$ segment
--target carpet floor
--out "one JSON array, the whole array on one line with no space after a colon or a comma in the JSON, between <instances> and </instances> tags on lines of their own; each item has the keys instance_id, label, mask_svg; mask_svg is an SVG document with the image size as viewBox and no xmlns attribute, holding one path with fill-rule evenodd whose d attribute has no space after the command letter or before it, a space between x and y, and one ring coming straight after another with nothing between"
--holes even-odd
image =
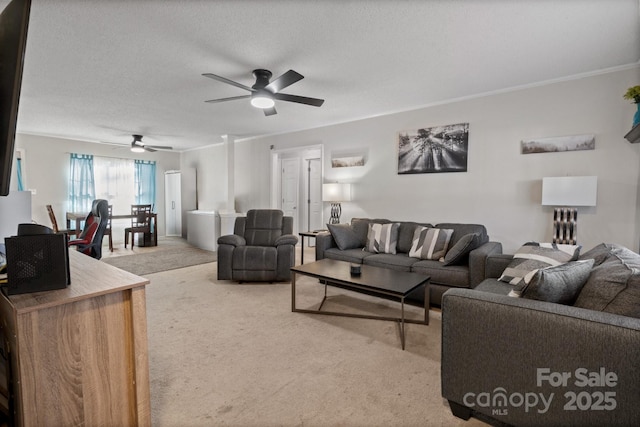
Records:
<instances>
[{"instance_id":1,"label":"carpet floor","mask_svg":"<svg viewBox=\"0 0 640 427\"><path fill-rule=\"evenodd\" d=\"M289 283L271 284L242 284L216 280L216 263L210 263L148 275L151 282L147 289L147 304L152 426L485 426L482 422L472 419L467 422L455 418L440 394L440 357L441 317L439 312L431 310L430 325L407 324L406 351L401 349L398 325L393 322L298 313L291 313L291 287ZM399 304L330 287L326 309L398 314ZM302 277L297 281L297 307L316 309L324 290L314 279ZM417 307L408 307L408 316L420 318L424 312Z\"/></svg>"},{"instance_id":2,"label":"carpet floor","mask_svg":"<svg viewBox=\"0 0 640 427\"><path fill-rule=\"evenodd\" d=\"M216 261L216 253L190 246L169 246L169 247L156 250L151 252L137 253L133 253L123 256L106 257L101 260L109 264L134 274L144 276L153 273L182 268L199 264L210 263Z\"/></svg>"}]
</instances>

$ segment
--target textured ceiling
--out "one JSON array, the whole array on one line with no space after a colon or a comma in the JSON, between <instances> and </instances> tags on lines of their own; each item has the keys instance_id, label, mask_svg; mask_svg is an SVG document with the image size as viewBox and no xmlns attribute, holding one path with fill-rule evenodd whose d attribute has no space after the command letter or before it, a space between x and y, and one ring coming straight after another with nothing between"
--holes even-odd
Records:
<instances>
[{"instance_id":1,"label":"textured ceiling","mask_svg":"<svg viewBox=\"0 0 640 427\"><path fill-rule=\"evenodd\" d=\"M305 129L416 108L453 99L542 82L638 62L640 58L640 20L638 0L577 0L305 1L271 1L33 0L17 132L84 140L128 144L132 133L142 133L149 144L172 145L180 150L217 143L225 133L240 138ZM204 100L248 94L241 89L203 77L202 73L215 73L249 86L254 83L251 71L256 68L268 68L276 77L292 68L306 77L282 92L326 99L322 108L277 101L277 115L266 117L245 100L208 104Z\"/></svg>"}]
</instances>

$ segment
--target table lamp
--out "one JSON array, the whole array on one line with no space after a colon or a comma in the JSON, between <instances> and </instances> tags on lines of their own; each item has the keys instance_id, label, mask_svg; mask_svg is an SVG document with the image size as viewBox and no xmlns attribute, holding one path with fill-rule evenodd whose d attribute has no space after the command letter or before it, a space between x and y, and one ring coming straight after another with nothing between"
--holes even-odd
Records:
<instances>
[{"instance_id":1,"label":"table lamp","mask_svg":"<svg viewBox=\"0 0 640 427\"><path fill-rule=\"evenodd\" d=\"M341 211L341 206L340 202L351 201L351 185L346 183L328 183L323 185L323 201L331 203L331 207L330 224L338 224L340 219Z\"/></svg>"},{"instance_id":2,"label":"table lamp","mask_svg":"<svg viewBox=\"0 0 640 427\"><path fill-rule=\"evenodd\" d=\"M542 187L542 205L555 206L553 220L553 243L566 244L577 244L577 206L596 206L597 194L597 176L581 176L579 177L547 177L543 178Z\"/></svg>"}]
</instances>

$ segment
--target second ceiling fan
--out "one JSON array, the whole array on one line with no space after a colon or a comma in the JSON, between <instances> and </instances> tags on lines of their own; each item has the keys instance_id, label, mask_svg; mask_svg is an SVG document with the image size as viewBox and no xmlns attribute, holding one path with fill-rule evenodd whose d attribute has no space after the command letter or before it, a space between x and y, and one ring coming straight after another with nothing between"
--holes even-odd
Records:
<instances>
[{"instance_id":1,"label":"second ceiling fan","mask_svg":"<svg viewBox=\"0 0 640 427\"><path fill-rule=\"evenodd\" d=\"M272 73L268 70L264 69L257 69L252 72L256 80L255 84L251 87L242 84L231 80L224 77L209 73L204 73L203 76L229 84L251 92L252 94L204 101L208 103L215 103L241 99L251 99L251 104L256 107L263 109L265 116L277 114L274 100L278 100L299 103L312 106L319 107L324 103L324 100L320 99L280 93L281 90L304 78L305 77L293 70L289 70L271 82Z\"/></svg>"},{"instance_id":2,"label":"second ceiling fan","mask_svg":"<svg viewBox=\"0 0 640 427\"><path fill-rule=\"evenodd\" d=\"M154 152L158 150L158 149L163 150L171 150L174 148L170 146L166 146L148 145L142 142L143 135L132 134L133 139L131 143L131 151L136 152L145 152L143 151Z\"/></svg>"}]
</instances>

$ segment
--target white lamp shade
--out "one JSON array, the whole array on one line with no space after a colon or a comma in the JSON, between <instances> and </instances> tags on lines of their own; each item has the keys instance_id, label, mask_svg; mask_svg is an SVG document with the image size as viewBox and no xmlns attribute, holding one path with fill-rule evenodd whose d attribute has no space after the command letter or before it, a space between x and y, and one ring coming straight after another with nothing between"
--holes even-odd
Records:
<instances>
[{"instance_id":1,"label":"white lamp shade","mask_svg":"<svg viewBox=\"0 0 640 427\"><path fill-rule=\"evenodd\" d=\"M596 206L597 196L597 176L582 176L580 177L547 177L543 178L542 189L542 205L559 206L573 207L578 206Z\"/></svg>"},{"instance_id":2,"label":"white lamp shade","mask_svg":"<svg viewBox=\"0 0 640 427\"><path fill-rule=\"evenodd\" d=\"M323 185L323 201L332 202L336 202L351 201L351 185L344 183L328 183Z\"/></svg>"}]
</instances>

